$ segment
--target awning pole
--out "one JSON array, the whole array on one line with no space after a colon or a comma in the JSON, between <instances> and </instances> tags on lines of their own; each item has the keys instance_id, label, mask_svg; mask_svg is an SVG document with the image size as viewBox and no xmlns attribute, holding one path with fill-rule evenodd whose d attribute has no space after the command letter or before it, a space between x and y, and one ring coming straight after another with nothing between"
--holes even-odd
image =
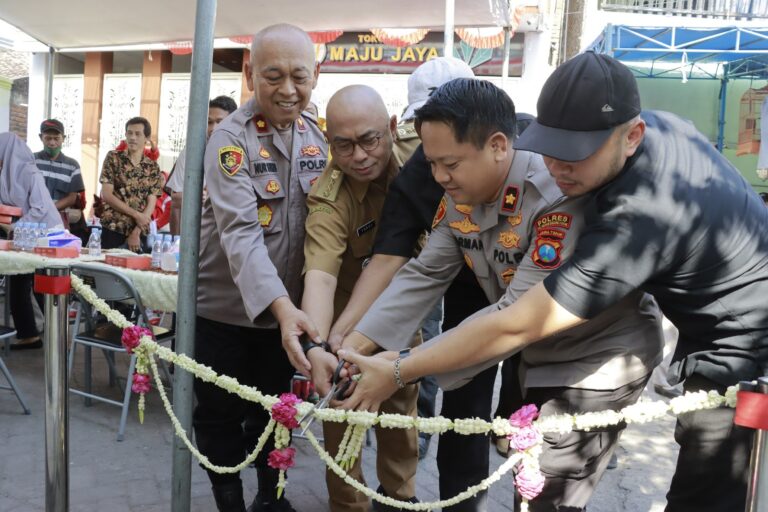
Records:
<instances>
[{"instance_id":1,"label":"awning pole","mask_svg":"<svg viewBox=\"0 0 768 512\"><path fill-rule=\"evenodd\" d=\"M444 39L444 56L449 57L453 57L454 37L454 27L455 7L454 0L445 0L445 16Z\"/></svg>"},{"instance_id":2,"label":"awning pole","mask_svg":"<svg viewBox=\"0 0 768 512\"><path fill-rule=\"evenodd\" d=\"M176 352L194 358L194 348L199 240L203 175L203 163L206 139L208 108L212 67L214 34L217 0L197 0L188 119L184 185L184 200L182 204L180 260L178 282L176 339ZM176 512L186 512L190 511L191 489L191 454L178 437L174 437L173 454L171 511ZM193 375L177 367L174 373L174 411L183 429L192 435Z\"/></svg>"},{"instance_id":3,"label":"awning pole","mask_svg":"<svg viewBox=\"0 0 768 512\"><path fill-rule=\"evenodd\" d=\"M507 81L509 74L509 62L511 46L511 32L509 26L504 26L504 50L503 52L504 58L502 66L502 89L505 89Z\"/></svg>"},{"instance_id":4,"label":"awning pole","mask_svg":"<svg viewBox=\"0 0 768 512\"><path fill-rule=\"evenodd\" d=\"M718 124L717 147L718 151L722 153L724 148L724 139L725 117L727 101L727 87L728 79L727 77L728 67L726 64L723 78L721 79L720 96L719 98L720 104L718 115Z\"/></svg>"},{"instance_id":5,"label":"awning pole","mask_svg":"<svg viewBox=\"0 0 768 512\"><path fill-rule=\"evenodd\" d=\"M52 116L52 106L53 86L52 88L54 73L54 63L55 51L53 47L49 47L48 62L46 90L46 96L45 117L49 120Z\"/></svg>"}]
</instances>

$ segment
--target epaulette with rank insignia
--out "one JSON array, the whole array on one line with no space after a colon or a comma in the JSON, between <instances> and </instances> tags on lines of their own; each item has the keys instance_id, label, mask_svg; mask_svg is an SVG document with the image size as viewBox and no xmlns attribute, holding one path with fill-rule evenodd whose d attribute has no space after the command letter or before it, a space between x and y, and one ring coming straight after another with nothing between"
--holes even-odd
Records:
<instances>
[{"instance_id":1,"label":"epaulette with rank insignia","mask_svg":"<svg viewBox=\"0 0 768 512\"><path fill-rule=\"evenodd\" d=\"M397 140L409 140L413 139L418 138L418 134L415 128L415 125L413 121L408 121L403 123L398 124L397 129Z\"/></svg>"},{"instance_id":2,"label":"epaulette with rank insignia","mask_svg":"<svg viewBox=\"0 0 768 512\"><path fill-rule=\"evenodd\" d=\"M344 175L341 170L329 166L321 175L318 180L313 186L310 194L330 202L335 202L342 184Z\"/></svg>"}]
</instances>

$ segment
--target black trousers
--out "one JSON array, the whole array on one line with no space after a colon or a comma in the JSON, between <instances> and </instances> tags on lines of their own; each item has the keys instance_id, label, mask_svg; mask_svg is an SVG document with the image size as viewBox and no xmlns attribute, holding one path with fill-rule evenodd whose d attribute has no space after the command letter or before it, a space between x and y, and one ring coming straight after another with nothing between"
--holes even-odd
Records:
<instances>
[{"instance_id":1,"label":"black trousers","mask_svg":"<svg viewBox=\"0 0 768 512\"><path fill-rule=\"evenodd\" d=\"M262 393L276 395L290 391L290 383L294 370L282 348L280 330L241 327L214 321L198 316L196 321L195 360L212 368L218 373L231 376L243 384L257 387ZM216 465L233 466L239 464L254 448L258 439L269 421L270 415L261 405L246 401L212 384L195 379L194 389L197 400L193 421L198 449ZM275 446L271 437L255 461L257 469L266 471L268 454ZM238 474L219 474L208 472L212 485L219 485L241 480Z\"/></svg>"},{"instance_id":2,"label":"black trousers","mask_svg":"<svg viewBox=\"0 0 768 512\"><path fill-rule=\"evenodd\" d=\"M752 444L753 430L733 425L734 409L722 407L717 409L692 412L679 415L675 430L675 440L680 446L676 468L667 497L666 512L708 512L745 511L750 453ZM684 381L684 391L715 390L724 394L726 387L694 373Z\"/></svg>"},{"instance_id":3,"label":"black trousers","mask_svg":"<svg viewBox=\"0 0 768 512\"><path fill-rule=\"evenodd\" d=\"M36 326L34 310L31 297L34 279L34 274L10 275L10 310L17 333L17 337L21 339L26 338L31 338L40 334ZM35 298L42 312L43 310L43 296L40 294L34 294Z\"/></svg>"},{"instance_id":4,"label":"black trousers","mask_svg":"<svg viewBox=\"0 0 768 512\"><path fill-rule=\"evenodd\" d=\"M483 434L469 435L458 434L452 431L440 435L437 457L437 464L439 472L440 499L448 499L464 491L469 487L478 483L489 475L489 437ZM483 419L490 420L494 385L498 366L492 366L479 374L470 382L459 388L449 391L444 391L441 415L449 419L477 417ZM454 506L442 509L446 512L478 512L487 510L487 493L483 492ZM523 403L512 404L510 396L518 396L517 400L521 400L519 385L515 382L515 389L510 390L507 406L517 410Z\"/></svg>"},{"instance_id":5,"label":"black trousers","mask_svg":"<svg viewBox=\"0 0 768 512\"><path fill-rule=\"evenodd\" d=\"M127 239L127 236L123 234L106 228L102 228L101 239L101 248L103 249L128 248L126 243ZM151 249L147 245L146 235L140 235L140 252L145 253L151 252Z\"/></svg>"},{"instance_id":6,"label":"black trousers","mask_svg":"<svg viewBox=\"0 0 768 512\"><path fill-rule=\"evenodd\" d=\"M545 433L543 451L540 457L540 467L546 479L542 493L530 502L530 512L579 512L584 511L593 491L605 470L626 424L592 429L588 431L573 431L565 434ZM621 409L636 402L640 396L650 376L648 375L617 388L608 390L596 390L564 387L528 388L525 394L525 402L538 405L541 416Z\"/></svg>"}]
</instances>

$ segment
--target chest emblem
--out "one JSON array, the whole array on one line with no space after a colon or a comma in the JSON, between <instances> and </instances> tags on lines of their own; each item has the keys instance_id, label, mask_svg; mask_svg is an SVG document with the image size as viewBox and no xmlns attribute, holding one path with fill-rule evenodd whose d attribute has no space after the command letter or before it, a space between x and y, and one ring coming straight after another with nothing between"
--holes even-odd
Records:
<instances>
[{"instance_id":1,"label":"chest emblem","mask_svg":"<svg viewBox=\"0 0 768 512\"><path fill-rule=\"evenodd\" d=\"M265 204L258 208L258 218L260 225L264 228L268 227L271 223L273 216L273 211L269 206Z\"/></svg>"},{"instance_id":2,"label":"chest emblem","mask_svg":"<svg viewBox=\"0 0 768 512\"><path fill-rule=\"evenodd\" d=\"M473 208L471 205L467 205L455 204L455 209L459 212L466 215L471 215Z\"/></svg>"},{"instance_id":3,"label":"chest emblem","mask_svg":"<svg viewBox=\"0 0 768 512\"><path fill-rule=\"evenodd\" d=\"M242 148L235 146L225 146L218 149L220 169L228 176L232 177L241 169L244 158L244 152Z\"/></svg>"},{"instance_id":4,"label":"chest emblem","mask_svg":"<svg viewBox=\"0 0 768 512\"><path fill-rule=\"evenodd\" d=\"M507 249L512 248L519 248L520 236L515 232L511 230L499 233L498 243Z\"/></svg>"},{"instance_id":5,"label":"chest emblem","mask_svg":"<svg viewBox=\"0 0 768 512\"><path fill-rule=\"evenodd\" d=\"M445 216L447 211L447 202L444 196L439 204L432 222L432 229L436 228Z\"/></svg>"},{"instance_id":6,"label":"chest emblem","mask_svg":"<svg viewBox=\"0 0 768 512\"><path fill-rule=\"evenodd\" d=\"M516 208L519 196L519 188L516 186L507 186L504 192L501 208L503 212L513 213Z\"/></svg>"},{"instance_id":7,"label":"chest emblem","mask_svg":"<svg viewBox=\"0 0 768 512\"><path fill-rule=\"evenodd\" d=\"M522 215L523 214L519 213L513 216L507 217L507 221L510 225L514 227L521 224L522 220Z\"/></svg>"},{"instance_id":8,"label":"chest emblem","mask_svg":"<svg viewBox=\"0 0 768 512\"><path fill-rule=\"evenodd\" d=\"M269 159L271 156L269 152L263 147L262 146L258 153L261 158L265 159Z\"/></svg>"},{"instance_id":9,"label":"chest emblem","mask_svg":"<svg viewBox=\"0 0 768 512\"><path fill-rule=\"evenodd\" d=\"M453 229L457 230L463 234L466 234L480 231L480 227L472 222L468 216L466 216L460 221L454 221L449 223L449 226Z\"/></svg>"},{"instance_id":10,"label":"chest emblem","mask_svg":"<svg viewBox=\"0 0 768 512\"><path fill-rule=\"evenodd\" d=\"M275 180L269 180L265 189L266 191L270 193L275 194L280 191L280 184Z\"/></svg>"},{"instance_id":11,"label":"chest emblem","mask_svg":"<svg viewBox=\"0 0 768 512\"><path fill-rule=\"evenodd\" d=\"M316 145L303 145L300 150L300 156L305 157L309 157L320 156L322 153L320 147Z\"/></svg>"},{"instance_id":12,"label":"chest emblem","mask_svg":"<svg viewBox=\"0 0 768 512\"><path fill-rule=\"evenodd\" d=\"M268 133L269 129L266 120L263 115L259 114L254 117L254 122L256 127L257 133Z\"/></svg>"},{"instance_id":13,"label":"chest emblem","mask_svg":"<svg viewBox=\"0 0 768 512\"><path fill-rule=\"evenodd\" d=\"M505 285L509 285L509 284L513 278L516 272L516 268L508 268L503 272L501 273L501 277Z\"/></svg>"}]
</instances>

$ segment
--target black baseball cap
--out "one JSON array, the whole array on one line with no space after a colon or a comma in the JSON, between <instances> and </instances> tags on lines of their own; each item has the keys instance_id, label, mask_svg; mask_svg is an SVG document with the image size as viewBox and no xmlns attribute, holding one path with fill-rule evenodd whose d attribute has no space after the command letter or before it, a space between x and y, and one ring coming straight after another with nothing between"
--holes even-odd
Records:
<instances>
[{"instance_id":1,"label":"black baseball cap","mask_svg":"<svg viewBox=\"0 0 768 512\"><path fill-rule=\"evenodd\" d=\"M533 152L564 161L580 161L589 157L598 150L613 132L615 128L640 114L641 108L636 79L629 68L610 56L589 51L578 55L560 65L545 82L537 103L538 117L514 143L514 148Z\"/></svg>"},{"instance_id":2,"label":"black baseball cap","mask_svg":"<svg viewBox=\"0 0 768 512\"><path fill-rule=\"evenodd\" d=\"M61 134L61 135L65 135L64 126L59 120L55 119L47 119L41 123L40 133L44 133L48 131L55 131Z\"/></svg>"}]
</instances>

